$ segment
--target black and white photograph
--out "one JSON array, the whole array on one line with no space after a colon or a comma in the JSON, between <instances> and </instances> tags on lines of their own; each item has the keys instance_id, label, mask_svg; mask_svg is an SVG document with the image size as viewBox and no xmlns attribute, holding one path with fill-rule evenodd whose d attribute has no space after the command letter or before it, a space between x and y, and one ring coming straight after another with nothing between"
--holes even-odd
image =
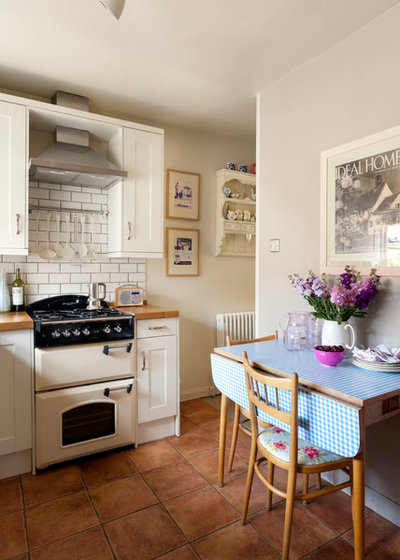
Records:
<instances>
[{"instance_id":1,"label":"black and white photograph","mask_svg":"<svg viewBox=\"0 0 400 560\"><path fill-rule=\"evenodd\" d=\"M352 265L388 269L396 275L396 269L400 270L400 135L390 136L389 130L386 139L385 132L381 133L382 140L372 142L365 139L358 141L359 146L349 150L338 148L322 155L323 159L323 173L326 181L325 188L326 206L323 210L321 227L326 228L326 267L328 272L334 272L334 266Z\"/></svg>"}]
</instances>

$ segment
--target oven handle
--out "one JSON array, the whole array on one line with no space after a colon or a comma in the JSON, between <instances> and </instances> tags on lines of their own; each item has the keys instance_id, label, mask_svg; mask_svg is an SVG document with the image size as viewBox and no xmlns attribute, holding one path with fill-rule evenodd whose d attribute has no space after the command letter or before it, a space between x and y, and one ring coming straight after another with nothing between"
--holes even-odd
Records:
<instances>
[{"instance_id":1,"label":"oven handle","mask_svg":"<svg viewBox=\"0 0 400 560\"><path fill-rule=\"evenodd\" d=\"M109 397L110 392L119 390L123 390L126 389L126 392L129 393L132 391L133 384L128 384L130 385L119 387L111 388L105 388L104 391L104 396Z\"/></svg>"},{"instance_id":2,"label":"oven handle","mask_svg":"<svg viewBox=\"0 0 400 560\"><path fill-rule=\"evenodd\" d=\"M127 345L123 344L124 345L112 345L114 346L105 345L103 348L103 352L105 355L109 355L109 351L115 349L122 348L126 348L126 352L128 353L131 351L132 347L132 343L128 343Z\"/></svg>"}]
</instances>

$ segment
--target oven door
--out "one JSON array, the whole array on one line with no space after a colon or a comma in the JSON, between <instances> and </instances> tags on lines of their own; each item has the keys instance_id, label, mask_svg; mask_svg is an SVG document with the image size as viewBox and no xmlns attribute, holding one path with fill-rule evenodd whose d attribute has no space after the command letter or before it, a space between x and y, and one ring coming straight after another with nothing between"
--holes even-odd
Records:
<instances>
[{"instance_id":1,"label":"oven door","mask_svg":"<svg viewBox=\"0 0 400 560\"><path fill-rule=\"evenodd\" d=\"M122 380L57 390L36 394L36 468L43 468L51 464L108 449L135 443L135 382L133 378L127 378Z\"/></svg>"}]
</instances>

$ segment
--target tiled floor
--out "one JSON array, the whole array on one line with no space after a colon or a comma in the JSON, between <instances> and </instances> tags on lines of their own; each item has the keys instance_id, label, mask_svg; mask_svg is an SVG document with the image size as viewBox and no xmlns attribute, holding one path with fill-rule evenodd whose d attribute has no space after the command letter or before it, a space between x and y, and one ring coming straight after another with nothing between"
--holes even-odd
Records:
<instances>
[{"instance_id":1,"label":"tiled floor","mask_svg":"<svg viewBox=\"0 0 400 560\"><path fill-rule=\"evenodd\" d=\"M29 560L149 560L157 558L165 560L279 560L282 537L284 503L276 496L272 512L265 512L265 489L255 476L248 525L242 526L239 522L249 444L248 439L241 433L234 471L227 477L225 486L221 489L216 483L219 412L202 399L183 403L182 436L169 438L128 450L115 452L55 468L35 476L29 474L0 481L0 559ZM296 505L294 514L291 559L324 560L349 560L353 558L350 498L341 491L315 501L308 506ZM367 509L366 527L367 559L372 560L392 560L400 558L400 529ZM281 470L278 478L282 484L285 478Z\"/></svg>"}]
</instances>

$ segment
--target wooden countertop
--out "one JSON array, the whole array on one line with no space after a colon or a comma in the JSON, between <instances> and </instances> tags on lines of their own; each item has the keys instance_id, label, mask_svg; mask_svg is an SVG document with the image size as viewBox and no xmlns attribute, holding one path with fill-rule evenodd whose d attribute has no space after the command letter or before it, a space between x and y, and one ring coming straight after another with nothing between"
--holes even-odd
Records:
<instances>
[{"instance_id":1,"label":"wooden countertop","mask_svg":"<svg viewBox=\"0 0 400 560\"><path fill-rule=\"evenodd\" d=\"M7 312L5 313L0 313L0 331L10 330L25 329L33 329L33 321L27 313L23 312Z\"/></svg>"},{"instance_id":2,"label":"wooden countertop","mask_svg":"<svg viewBox=\"0 0 400 560\"><path fill-rule=\"evenodd\" d=\"M142 306L123 307L117 308L123 311L134 314L137 320L144 319L160 318L175 317L179 317L179 311L156 306L149 304L145 304ZM114 305L111 302L110 305Z\"/></svg>"}]
</instances>

